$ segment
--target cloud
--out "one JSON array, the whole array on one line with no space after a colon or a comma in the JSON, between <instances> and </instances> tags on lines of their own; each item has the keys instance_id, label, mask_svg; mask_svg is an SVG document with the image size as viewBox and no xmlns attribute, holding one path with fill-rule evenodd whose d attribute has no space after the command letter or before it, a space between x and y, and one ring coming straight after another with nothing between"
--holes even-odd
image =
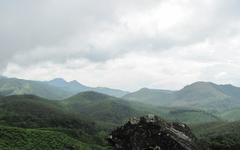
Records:
<instances>
[{"instance_id":1,"label":"cloud","mask_svg":"<svg viewBox=\"0 0 240 150\"><path fill-rule=\"evenodd\" d=\"M62 76L68 79L77 79L87 84L98 86L102 85L118 87L130 89L135 89L145 86L157 88L169 88L174 89L182 87L185 84L199 80L210 80L216 82L229 82L238 84L238 74L235 65L240 65L239 52L240 24L239 1L235 0L204 0L200 1L182 0L134 0L130 1L124 0L120 1L102 0L104 1L92 0L72 0L68 1L56 0L43 0L38 2L27 0L19 1L15 0L11 1L4 0L0 2L0 16L1 20L0 29L0 71L7 75L28 78L49 79L58 76ZM121 81L118 77L123 77L127 80Z\"/></svg>"}]
</instances>

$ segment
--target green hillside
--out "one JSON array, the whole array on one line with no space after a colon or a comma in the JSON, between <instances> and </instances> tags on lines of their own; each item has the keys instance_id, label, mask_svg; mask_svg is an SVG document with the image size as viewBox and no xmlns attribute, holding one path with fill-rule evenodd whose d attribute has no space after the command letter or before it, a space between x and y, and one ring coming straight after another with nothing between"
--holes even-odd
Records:
<instances>
[{"instance_id":1,"label":"green hillside","mask_svg":"<svg viewBox=\"0 0 240 150\"><path fill-rule=\"evenodd\" d=\"M169 118L173 121L182 122L189 124L195 124L204 123L220 121L221 119L219 117L212 115L214 114L208 113L206 112L201 110L185 109L181 108L183 109L176 108L178 109L172 110L170 111L168 117Z\"/></svg>"},{"instance_id":2,"label":"green hillside","mask_svg":"<svg viewBox=\"0 0 240 150\"><path fill-rule=\"evenodd\" d=\"M131 117L145 115L150 113L158 115L167 120L184 122L188 124L193 124L213 122L219 121L219 118L211 114L198 110L184 108L158 107L137 102L132 102L106 95L94 92L83 92L61 101L54 101L31 95L17 95L2 97L0 97L0 126L3 128L1 132L8 132L2 134L9 134L9 138L13 136L19 137L15 143L14 139L0 138L0 142L4 143L5 147L9 149L16 146L17 148L22 149L42 141L43 145L51 141L45 140L40 139L45 137L45 133L56 143L53 145L64 148L64 142L66 141L78 149L79 146L89 148L89 146L96 145L100 148L106 148L106 142L104 139L113 128L122 124ZM61 141L62 143L55 138L61 134L63 134ZM40 137L33 140L31 138L36 136L37 135ZM39 149L41 149L41 144L39 144ZM15 146L14 143L20 144ZM27 144L23 144L24 140ZM15 131L17 135L14 135ZM8 142L12 144L7 144Z\"/></svg>"},{"instance_id":3,"label":"green hillside","mask_svg":"<svg viewBox=\"0 0 240 150\"><path fill-rule=\"evenodd\" d=\"M80 92L91 91L95 91L101 93L110 95L118 97L121 97L129 93L126 91L102 87L90 87L83 85L76 81L72 81L68 82L63 79L59 78L49 81L35 81L12 78L3 77L1 78L0 79L0 95L5 95L3 96L12 95L20 95L27 94L39 96L47 99L56 100L61 100L72 96Z\"/></svg>"},{"instance_id":4,"label":"green hillside","mask_svg":"<svg viewBox=\"0 0 240 150\"><path fill-rule=\"evenodd\" d=\"M91 144L105 145L104 137L108 133L103 129L97 126L94 120L88 119L88 116L83 116L79 114L75 114L69 111L58 101L47 100L42 98L30 95L16 95L10 96L0 98L0 125L7 126L15 127L19 127L27 129L40 129L48 131L55 131L63 133L77 140L82 141L86 143Z\"/></svg>"},{"instance_id":5,"label":"green hillside","mask_svg":"<svg viewBox=\"0 0 240 150\"><path fill-rule=\"evenodd\" d=\"M207 82L197 82L190 85L186 86L182 89L178 91L170 91L151 89L142 89L138 91L126 95L122 98L132 101L135 101L154 105L172 107L185 107L197 109L200 109L211 112L219 112L231 109L240 106L240 88L229 85L218 85L213 83Z\"/></svg>"},{"instance_id":6,"label":"green hillside","mask_svg":"<svg viewBox=\"0 0 240 150\"><path fill-rule=\"evenodd\" d=\"M23 127L53 127L76 128L92 128L90 123L85 120L82 120L78 117L72 114L68 113L64 111L63 110L61 105L59 105L57 101L53 101L42 99L42 98L30 95L25 95L19 96L13 95L15 96L10 96L1 98L0 101L0 110L1 124L5 124L14 126Z\"/></svg>"},{"instance_id":7,"label":"green hillside","mask_svg":"<svg viewBox=\"0 0 240 150\"><path fill-rule=\"evenodd\" d=\"M225 120L230 121L239 121L240 119L240 108L233 108L235 109L231 109L223 112L219 114L219 118L220 117Z\"/></svg>"},{"instance_id":8,"label":"green hillside","mask_svg":"<svg viewBox=\"0 0 240 150\"><path fill-rule=\"evenodd\" d=\"M127 120L129 117L134 116L138 113L137 112L136 110L129 106L129 102L125 101L121 99L106 95L94 92L84 92L69 98L62 101L61 102L67 109L75 113L81 114L88 117L101 122L107 122L115 124L120 124Z\"/></svg>"},{"instance_id":9,"label":"green hillside","mask_svg":"<svg viewBox=\"0 0 240 150\"><path fill-rule=\"evenodd\" d=\"M23 127L27 124L28 127L48 127L49 123L53 127L62 127L75 128L83 127L86 125L84 124L87 120L87 124L94 124L88 122L96 122L103 125L106 124L115 126L123 123L129 118L133 116L137 116L149 114L155 114L160 116L168 120L179 121L187 123L199 123L215 121L219 120L219 118L209 113L195 109L184 108L178 107L158 107L151 105L147 105L142 103L125 101L121 99L106 95L94 92L83 92L64 100L60 101L56 101L48 100L38 97L30 95L10 96L0 98L0 106L1 118L0 122L18 126ZM89 128L87 125L85 128Z\"/></svg>"},{"instance_id":10,"label":"green hillside","mask_svg":"<svg viewBox=\"0 0 240 150\"><path fill-rule=\"evenodd\" d=\"M25 80L14 78L0 78L0 93L2 93L4 95L17 95L30 94L35 95L49 99L62 99L70 96L74 94L63 89L53 86L50 85L43 82L35 81Z\"/></svg>"},{"instance_id":11,"label":"green hillside","mask_svg":"<svg viewBox=\"0 0 240 150\"><path fill-rule=\"evenodd\" d=\"M107 149L100 146L95 145L91 144L87 144L73 138L63 133L54 131L48 131L37 129L27 129L12 127L8 127L0 126L0 149L3 150L56 150L102 150Z\"/></svg>"},{"instance_id":12,"label":"green hillside","mask_svg":"<svg viewBox=\"0 0 240 150\"><path fill-rule=\"evenodd\" d=\"M162 104L160 105L165 105L169 104L169 101L167 100L173 99L173 91L164 90L150 89L144 88L132 93L130 93L122 97L123 99L127 99L128 100L140 102L154 105L157 104L157 105Z\"/></svg>"},{"instance_id":13,"label":"green hillside","mask_svg":"<svg viewBox=\"0 0 240 150\"><path fill-rule=\"evenodd\" d=\"M210 148L210 150L238 150L240 145L240 122L212 122L214 123L201 124L193 126L192 127L193 131L195 134L199 139L199 145L201 145L203 149L207 149Z\"/></svg>"}]
</instances>

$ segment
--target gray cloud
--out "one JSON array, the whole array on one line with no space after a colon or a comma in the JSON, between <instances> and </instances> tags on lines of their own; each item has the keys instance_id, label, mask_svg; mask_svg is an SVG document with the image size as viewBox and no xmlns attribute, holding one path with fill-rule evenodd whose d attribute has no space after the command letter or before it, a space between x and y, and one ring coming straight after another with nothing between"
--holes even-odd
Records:
<instances>
[{"instance_id":1,"label":"gray cloud","mask_svg":"<svg viewBox=\"0 0 240 150\"><path fill-rule=\"evenodd\" d=\"M202 75L209 66L222 61L222 57L226 56L225 50L230 52L225 59L237 61L236 55L232 55L240 46L233 40L238 40L240 36L240 12L238 7L240 3L238 0L206 0L200 1L180 0L176 1L170 0L134 0L130 1L126 0L119 1L105 0L101 1L97 0L71 0L67 1L53 0L31 1L32 0L12 1L4 0L0 2L0 17L1 21L0 28L0 71L9 74L9 65L14 64L23 68L31 68L32 65L48 63L71 67L69 62L78 60L88 62L78 66L84 68L84 65L88 66L101 67L107 71L112 67L108 62L122 64L119 60L135 64L129 60L142 59L142 55L146 55L150 60L155 60L152 65L157 65L151 69L151 75L148 74L145 76L160 80L155 74L162 75L162 79L166 80L164 75L177 70L173 64L171 68L162 67L159 72L155 71L159 65L166 65L173 60L183 64L184 67L196 69L196 73L192 75L188 72L182 72L187 77L191 76L191 80L211 79ZM213 81L214 80L221 80L213 77L221 71L218 69L211 72ZM139 69L138 65L143 67L145 62L138 62L134 67ZM155 81L151 80L148 85L152 85ZM177 77L173 72L170 76ZM131 64L124 64L124 66L131 66ZM192 63L186 66L186 62ZM187 78L185 82L191 82ZM230 66L221 64L223 67ZM76 63L73 68L77 68ZM182 84L178 82L178 87Z\"/></svg>"},{"instance_id":2,"label":"gray cloud","mask_svg":"<svg viewBox=\"0 0 240 150\"><path fill-rule=\"evenodd\" d=\"M2 0L0 6L1 12L0 16L1 20L0 29L0 48L2 52L1 59L4 64L14 56L20 54L26 55L30 52L36 49L42 48L43 53L48 53L49 50L59 48L58 52L55 55L54 52L49 52L54 54L54 57L60 57L66 56L66 49L70 48L65 46L65 42L77 35L79 45L73 49L81 49L78 51L87 51L84 49L89 49L89 51L99 51L92 43L89 43L88 38L94 38L94 33L102 30L102 29L115 24L116 20L118 16L117 12L125 12L125 5L132 8L133 4L136 9L140 9L153 3L153 1L149 1L147 5L136 5L137 0L129 3L125 1L119 2L115 2L108 0L101 1L95 0L88 1L82 0L60 1L52 0L48 1L46 0L35 2L28 0L18 1L16 0L12 1ZM76 52L84 57L89 57L91 59L101 60L100 55L98 59L93 56L92 52ZM147 1L143 0L139 3L146 4ZM62 47L58 46L62 44Z\"/></svg>"}]
</instances>

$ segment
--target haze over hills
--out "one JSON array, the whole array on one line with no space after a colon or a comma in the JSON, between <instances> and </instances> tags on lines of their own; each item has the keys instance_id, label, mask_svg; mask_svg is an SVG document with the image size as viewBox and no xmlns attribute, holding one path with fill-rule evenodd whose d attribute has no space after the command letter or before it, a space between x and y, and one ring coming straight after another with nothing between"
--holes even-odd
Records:
<instances>
[{"instance_id":1,"label":"haze over hills","mask_svg":"<svg viewBox=\"0 0 240 150\"><path fill-rule=\"evenodd\" d=\"M239 107L240 105L240 89L239 87L235 87L231 85L219 85L209 82L197 82L190 85L186 86L182 89L178 91L168 91L162 90L146 89L142 89L138 91L126 95L122 98L134 101L139 101L147 104L151 104L155 105L173 107L184 107L195 108L205 110L217 111L228 110L235 107Z\"/></svg>"},{"instance_id":2,"label":"haze over hills","mask_svg":"<svg viewBox=\"0 0 240 150\"><path fill-rule=\"evenodd\" d=\"M4 96L11 95L16 95L31 94L35 95L49 99L60 99L71 96L73 94L66 90L53 86L44 82L27 80L20 79L14 78L0 78L0 91L1 95L6 95Z\"/></svg>"},{"instance_id":3,"label":"haze over hills","mask_svg":"<svg viewBox=\"0 0 240 150\"><path fill-rule=\"evenodd\" d=\"M217 115L199 109L182 107L163 107L150 105L134 101L129 101L93 91L89 91L85 92L82 92L62 100L49 100L33 95L18 95L4 96L0 97L0 133L4 136L0 142L0 148L21 147L24 149L32 149L35 147L39 147L43 148L43 144L51 143L48 147L48 149L68 149L72 147L75 149L83 149L90 150L94 149L105 150L109 149L104 141L104 139L109 131L125 122L129 117L146 115L150 113L155 114L169 121L175 121L182 122L192 125L214 123L220 124L225 123L226 117L235 112L224 113ZM212 140L208 135L212 136L210 128L208 131L201 133L195 131L200 138L205 142L204 146L209 147L215 139ZM165 98L177 91L154 90L150 90L149 98L163 94ZM188 93L188 88L193 89L193 94L196 89L192 88L191 85L189 87L185 87L182 94ZM215 138L221 137L224 140L230 140L223 137L228 133L215 135ZM58 82L59 86L63 87L70 82ZM230 133L235 137L229 137L234 140L240 136ZM150 89L142 89L147 95ZM227 130L231 124L223 127L223 129ZM235 120L231 120L232 122L240 118L236 115ZM200 128L199 126L194 126L194 130ZM229 90L225 93L236 93ZM216 132L222 132L217 127ZM15 137L15 141L12 139L6 137ZM29 145L23 144L28 140ZM215 92L213 92L212 96L216 97ZM223 86L224 90L229 89ZM201 136L206 134L206 138ZM205 89L209 91L204 85ZM61 139L58 138L60 135Z\"/></svg>"},{"instance_id":4,"label":"haze over hills","mask_svg":"<svg viewBox=\"0 0 240 150\"><path fill-rule=\"evenodd\" d=\"M94 91L118 97L120 97L128 93L128 92L120 90L107 88L103 87L95 87L97 88L92 87L88 87L83 85L76 81L72 81L68 82L63 79L59 78L54 79L50 81L36 81L26 80L14 78L1 77L0 80L0 95L15 95L30 94L39 96L45 98L50 99L54 99L58 100L66 98L74 95L80 92L89 91Z\"/></svg>"},{"instance_id":5,"label":"haze over hills","mask_svg":"<svg viewBox=\"0 0 240 150\"><path fill-rule=\"evenodd\" d=\"M104 87L89 87L82 84L75 80L68 82L61 78L57 78L46 82L47 83L54 86L61 88L70 92L72 92L76 94L80 92L89 91L93 91L109 95L117 97L121 97L129 93L129 92L121 90L108 88Z\"/></svg>"},{"instance_id":6,"label":"haze over hills","mask_svg":"<svg viewBox=\"0 0 240 150\"><path fill-rule=\"evenodd\" d=\"M104 146L104 142L102 142L102 135L98 135L99 132L105 133L105 129L98 127L93 119L89 117L82 114L76 113L68 109L59 101L48 100L32 95L14 95L0 98L0 134L0 149L14 149L18 148L22 150L27 149L61 149L65 150L74 149L84 149L88 150L97 149L103 149L102 146Z\"/></svg>"},{"instance_id":7,"label":"haze over hills","mask_svg":"<svg viewBox=\"0 0 240 150\"><path fill-rule=\"evenodd\" d=\"M61 78L57 78L49 81L37 81L25 80L14 78L8 78L2 76L0 79L0 95L4 96L11 95L17 95L30 94L38 96L49 99L58 100L62 100L77 94L80 92L93 91L105 94L116 97L121 97L124 99L136 102L139 102L152 105L172 107L178 107L191 108L209 111L226 111L235 108L240 107L240 88L232 85L220 85L209 82L196 82L190 85L186 86L180 90L176 91L144 88L138 91L130 93L126 91L108 88L102 87L89 87L80 83L76 80L68 82Z\"/></svg>"},{"instance_id":8,"label":"haze over hills","mask_svg":"<svg viewBox=\"0 0 240 150\"><path fill-rule=\"evenodd\" d=\"M49 127L46 125L51 125L52 127L56 127L56 125L67 127L71 121L75 119L76 120L72 122L76 122L80 119L80 123L82 123L81 120L94 121L104 126L106 124L112 126L114 126L125 122L129 117L145 115L151 113L156 114L166 119L171 120L176 120L187 123L201 123L206 122L217 121L220 119L213 115L200 110L198 110L179 108L157 107L140 103L133 102L127 101L122 99L99 93L95 92L83 92L61 101L56 101L44 99L33 95L16 95L8 96L0 98L0 112L2 115L0 118L2 122L11 122L10 125L13 125L33 127L36 123L39 127ZM67 122L61 122L65 120Z\"/></svg>"}]
</instances>

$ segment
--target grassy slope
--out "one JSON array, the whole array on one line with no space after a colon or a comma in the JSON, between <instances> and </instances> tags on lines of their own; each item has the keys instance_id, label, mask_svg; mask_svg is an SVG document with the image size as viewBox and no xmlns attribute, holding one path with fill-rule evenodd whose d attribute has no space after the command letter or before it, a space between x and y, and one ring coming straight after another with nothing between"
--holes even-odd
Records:
<instances>
[{"instance_id":1,"label":"grassy slope","mask_svg":"<svg viewBox=\"0 0 240 150\"><path fill-rule=\"evenodd\" d=\"M60 132L52 131L48 131L36 129L26 129L11 127L6 127L0 126L0 149L3 150L44 150L75 150L101 150L105 149L103 147L87 144L84 143L72 138L65 134Z\"/></svg>"},{"instance_id":2,"label":"grassy slope","mask_svg":"<svg viewBox=\"0 0 240 150\"><path fill-rule=\"evenodd\" d=\"M42 127L47 127L46 123L51 125L51 127L67 127L75 128L82 123L81 127L85 127L84 120L94 120L95 122L102 123L108 125L118 125L124 123L129 117L149 114L150 113L158 115L166 119L188 123L201 123L206 122L217 121L218 118L210 114L203 111L199 111L191 110L184 108L179 108L157 107L140 103L124 101L124 100L106 95L94 92L85 92L76 95L65 100L61 101L52 101L43 99L39 97L26 95L24 96L12 96L1 98L0 104L0 108L2 120L1 122L4 123L4 121L9 122L13 125L24 127L24 123L28 126L35 127L33 126ZM89 128L87 125L85 128Z\"/></svg>"},{"instance_id":3,"label":"grassy slope","mask_svg":"<svg viewBox=\"0 0 240 150\"><path fill-rule=\"evenodd\" d=\"M240 145L240 122L213 122L211 123L195 125L191 127L196 136L199 138L199 142L205 150L208 146L211 150L238 150Z\"/></svg>"},{"instance_id":4,"label":"grassy slope","mask_svg":"<svg viewBox=\"0 0 240 150\"><path fill-rule=\"evenodd\" d=\"M189 124L197 124L202 123L213 122L221 120L220 118L210 113L208 113L204 111L191 109L187 108L175 107L158 107L150 105L144 104L137 102L131 102L131 107L138 111L140 115L153 114L157 115L161 117L166 120L172 121L183 122Z\"/></svg>"},{"instance_id":5,"label":"grassy slope","mask_svg":"<svg viewBox=\"0 0 240 150\"><path fill-rule=\"evenodd\" d=\"M130 102L117 98L93 92L84 92L62 101L53 101L30 95L12 96L4 97L0 98L0 124L18 127L30 128L43 131L60 132L65 135L78 141L81 141L88 144L96 144L105 146L104 140L103 140L107 133L105 129L110 129L121 124L126 121L129 117L143 115L150 113L156 114L164 118L172 120L184 121L186 123L201 123L205 121L216 121L216 117L202 111L198 111L175 108L159 107L148 105L144 105L140 103Z\"/></svg>"},{"instance_id":6,"label":"grassy slope","mask_svg":"<svg viewBox=\"0 0 240 150\"><path fill-rule=\"evenodd\" d=\"M10 96L1 98L0 103L0 112L1 124L3 124L22 127L53 127L76 128L81 128L85 129L89 128L93 128L93 124L86 120L84 120L72 114L66 112L62 109L61 105L59 105L57 101L53 101L42 99L42 98L30 95L23 95L21 96Z\"/></svg>"},{"instance_id":7,"label":"grassy slope","mask_svg":"<svg viewBox=\"0 0 240 150\"><path fill-rule=\"evenodd\" d=\"M105 145L104 141L102 140L104 135L107 135L103 130L101 134L101 129L95 125L95 123L85 118L80 115L76 115L65 111L61 104L57 101L46 100L39 97L28 95L23 95L21 96L12 96L4 97L0 99L0 124L5 126L9 126L36 129L45 128L46 131L58 131L63 133L75 139L83 141L90 144L96 144Z\"/></svg>"},{"instance_id":8,"label":"grassy slope","mask_svg":"<svg viewBox=\"0 0 240 150\"><path fill-rule=\"evenodd\" d=\"M230 109L232 110L225 111L219 114L219 116L225 120L232 121L239 121L240 119L240 108L236 108L234 109Z\"/></svg>"},{"instance_id":9,"label":"grassy slope","mask_svg":"<svg viewBox=\"0 0 240 150\"><path fill-rule=\"evenodd\" d=\"M207 82L197 82L192 84L191 84L178 91L169 91L150 89L142 89L138 91L129 94L123 97L123 98L134 101L143 102L143 103L155 105L169 107L189 107L197 109L203 109L206 111L222 111L234 108L238 106L240 106L240 100L239 102L240 96L240 88L229 85L218 85L213 83Z\"/></svg>"},{"instance_id":10,"label":"grassy slope","mask_svg":"<svg viewBox=\"0 0 240 150\"><path fill-rule=\"evenodd\" d=\"M131 107L130 106L129 102L125 101L121 99L102 94L94 92L84 92L62 101L62 104L69 110L78 114L83 114L91 118L100 122L107 122L113 124L119 124L123 123L127 119L132 116L135 116L137 113L137 111Z\"/></svg>"},{"instance_id":11,"label":"grassy slope","mask_svg":"<svg viewBox=\"0 0 240 150\"><path fill-rule=\"evenodd\" d=\"M173 91L162 90L150 89L144 88L132 93L130 93L122 97L124 99L130 100L131 101L140 102L148 104L157 105L161 104L163 106L169 104L170 100L173 99Z\"/></svg>"}]
</instances>

